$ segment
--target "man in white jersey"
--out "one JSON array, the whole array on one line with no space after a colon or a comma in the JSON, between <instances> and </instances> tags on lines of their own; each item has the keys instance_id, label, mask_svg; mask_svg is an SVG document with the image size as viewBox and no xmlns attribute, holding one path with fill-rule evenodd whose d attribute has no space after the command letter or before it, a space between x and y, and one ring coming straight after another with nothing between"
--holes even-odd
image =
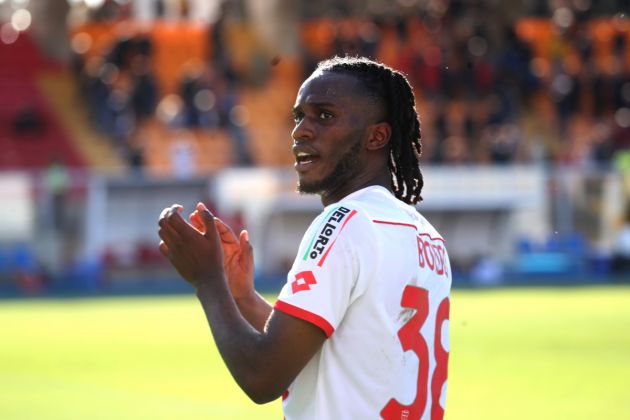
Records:
<instances>
[{"instance_id":1,"label":"man in white jersey","mask_svg":"<svg viewBox=\"0 0 630 420\"><path fill-rule=\"evenodd\" d=\"M285 419L439 419L443 417L447 384L449 298L452 274L443 238L412 206L419 201L423 182L418 163L420 151L420 129L412 91L403 74L365 58L337 57L320 63L298 92L293 112L296 125L292 133L299 192L319 194L325 208L306 231L288 279L273 307L254 291L253 260L247 231L242 231L238 237L200 203L190 217L190 225L180 216L181 206L174 205L164 210L159 220L160 249L182 276L195 287L218 348L233 377L251 399L260 404L282 396Z\"/></svg>"}]
</instances>

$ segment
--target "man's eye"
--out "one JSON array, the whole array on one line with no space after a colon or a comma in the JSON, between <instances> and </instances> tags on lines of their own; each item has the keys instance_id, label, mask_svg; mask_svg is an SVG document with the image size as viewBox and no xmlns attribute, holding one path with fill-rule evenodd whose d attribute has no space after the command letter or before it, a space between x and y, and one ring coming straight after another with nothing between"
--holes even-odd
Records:
<instances>
[{"instance_id":1,"label":"man's eye","mask_svg":"<svg viewBox=\"0 0 630 420\"><path fill-rule=\"evenodd\" d=\"M333 115L331 113L323 111L324 112L320 112L319 117L321 119L329 119L333 117Z\"/></svg>"},{"instance_id":2,"label":"man's eye","mask_svg":"<svg viewBox=\"0 0 630 420\"><path fill-rule=\"evenodd\" d=\"M293 119L295 123L299 123L303 118L303 115L301 114L294 114L293 117Z\"/></svg>"}]
</instances>

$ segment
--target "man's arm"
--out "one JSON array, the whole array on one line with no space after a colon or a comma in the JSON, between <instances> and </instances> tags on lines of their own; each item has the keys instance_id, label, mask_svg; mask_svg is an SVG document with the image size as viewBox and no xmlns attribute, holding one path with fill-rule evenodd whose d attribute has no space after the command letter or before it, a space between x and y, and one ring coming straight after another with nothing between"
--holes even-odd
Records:
<instances>
[{"instance_id":1,"label":"man's arm","mask_svg":"<svg viewBox=\"0 0 630 420\"><path fill-rule=\"evenodd\" d=\"M228 225L218 218L214 218L214 224L220 237L224 258L224 267L231 293L241 313L254 328L262 332L272 311L272 305L254 290L254 271L253 250L249 240L249 233L245 230L241 231L238 237Z\"/></svg>"},{"instance_id":2,"label":"man's arm","mask_svg":"<svg viewBox=\"0 0 630 420\"><path fill-rule=\"evenodd\" d=\"M183 278L194 286L207 318L216 344L222 357L235 380L251 399L258 403L268 402L281 395L322 345L326 337L320 328L307 322L276 311L271 312L264 330L255 325L271 307L257 294L249 304L242 303L243 309L239 310L230 290L225 276L221 243L215 220L204 206L197 206L205 229L203 233L184 221L180 215L181 206L174 206L163 212L159 222L160 227L159 234L161 239L160 250L167 257ZM248 322L248 315L256 322Z\"/></svg>"},{"instance_id":3,"label":"man's arm","mask_svg":"<svg viewBox=\"0 0 630 420\"><path fill-rule=\"evenodd\" d=\"M235 298L235 302L239 310L245 319L259 332L263 332L269 318L273 310L271 304L255 291L254 291L251 296Z\"/></svg>"},{"instance_id":4,"label":"man's arm","mask_svg":"<svg viewBox=\"0 0 630 420\"><path fill-rule=\"evenodd\" d=\"M220 238L223 255L223 265L230 291L242 315L255 329L262 332L273 308L254 288L254 268L253 251L247 230L242 230L238 236L234 232L227 224L215 216L214 223ZM202 234L207 231L200 212L204 208L199 206L196 210L190 214L189 218L192 225Z\"/></svg>"},{"instance_id":5,"label":"man's arm","mask_svg":"<svg viewBox=\"0 0 630 420\"><path fill-rule=\"evenodd\" d=\"M226 288L222 291L207 283L197 289L197 294L205 313L216 344L223 359L235 380L247 395L255 402L260 404L275 400L285 391L308 362L322 346L327 337L321 329L312 324L277 311L272 312L264 332L259 332L245 322L232 299L228 299L229 293Z\"/></svg>"}]
</instances>

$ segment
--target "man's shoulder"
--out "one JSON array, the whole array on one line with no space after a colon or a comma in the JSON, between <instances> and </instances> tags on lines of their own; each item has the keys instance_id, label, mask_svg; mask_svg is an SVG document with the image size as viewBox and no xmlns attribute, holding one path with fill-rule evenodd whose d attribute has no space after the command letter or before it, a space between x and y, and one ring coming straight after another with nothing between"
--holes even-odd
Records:
<instances>
[{"instance_id":1,"label":"man's shoulder","mask_svg":"<svg viewBox=\"0 0 630 420\"><path fill-rule=\"evenodd\" d=\"M385 188L378 186L371 186L358 191L341 200L338 204L361 213L367 220L377 218L389 214L395 214L399 212L402 202L395 198L393 194Z\"/></svg>"},{"instance_id":2,"label":"man's shoulder","mask_svg":"<svg viewBox=\"0 0 630 420\"><path fill-rule=\"evenodd\" d=\"M355 210L361 214L364 221L381 228L387 228L387 226L395 226L408 227L415 230L420 234L424 234L442 240L442 237L437 230L418 210L415 206L405 203L397 198L390 192L383 188L378 188L366 192L366 193L351 197L347 200L343 200L339 203L350 209Z\"/></svg>"},{"instance_id":3,"label":"man's shoulder","mask_svg":"<svg viewBox=\"0 0 630 420\"><path fill-rule=\"evenodd\" d=\"M349 208L354 209L361 213L364 219L371 223L378 221L393 221L410 224L414 224L416 220L420 220L420 216L415 208L399 200L389 191L384 188L372 188L360 194L350 196L349 198L341 201L340 203Z\"/></svg>"}]
</instances>

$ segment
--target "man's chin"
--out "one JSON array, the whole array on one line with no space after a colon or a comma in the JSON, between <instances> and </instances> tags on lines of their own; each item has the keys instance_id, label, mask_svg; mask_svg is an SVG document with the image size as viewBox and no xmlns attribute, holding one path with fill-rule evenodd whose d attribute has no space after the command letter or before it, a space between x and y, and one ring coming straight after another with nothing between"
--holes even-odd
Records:
<instances>
[{"instance_id":1,"label":"man's chin","mask_svg":"<svg viewBox=\"0 0 630 420\"><path fill-rule=\"evenodd\" d=\"M298 182L297 187L297 192L301 194L317 194L321 192L321 189L319 184L312 184L302 182Z\"/></svg>"}]
</instances>

